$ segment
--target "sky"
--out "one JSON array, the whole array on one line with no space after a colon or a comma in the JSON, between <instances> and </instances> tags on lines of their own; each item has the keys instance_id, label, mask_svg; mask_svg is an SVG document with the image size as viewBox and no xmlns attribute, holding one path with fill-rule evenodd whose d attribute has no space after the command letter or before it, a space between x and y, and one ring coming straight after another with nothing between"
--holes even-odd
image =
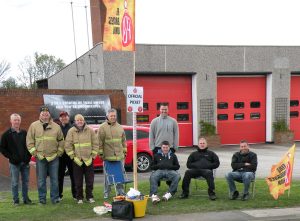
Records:
<instances>
[{"instance_id":1,"label":"sky","mask_svg":"<svg viewBox=\"0 0 300 221\"><path fill-rule=\"evenodd\" d=\"M300 0L136 0L136 43L147 44L177 44L200 45L279 45L300 46L299 12ZM78 57L87 51L92 47L92 36L91 32L89 0L73 0L73 9L75 36L73 30L71 0L0 0L0 61L5 60L11 64L11 71L6 77L19 75L18 65L28 56L33 57L34 52L49 54L62 59L67 64L75 59L74 35L76 44L76 53Z\"/></svg>"}]
</instances>

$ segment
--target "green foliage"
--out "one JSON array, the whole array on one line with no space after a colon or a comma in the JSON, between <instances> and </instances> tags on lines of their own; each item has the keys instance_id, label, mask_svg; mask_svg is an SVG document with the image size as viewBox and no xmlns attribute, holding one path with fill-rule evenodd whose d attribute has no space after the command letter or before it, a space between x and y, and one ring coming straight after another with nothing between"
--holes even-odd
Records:
<instances>
[{"instance_id":1,"label":"green foliage","mask_svg":"<svg viewBox=\"0 0 300 221\"><path fill-rule=\"evenodd\" d=\"M3 81L2 80L2 84L1 88L8 89L12 89L19 88L18 84L17 83L16 79L12 78L14 77L9 77L9 78Z\"/></svg>"},{"instance_id":2,"label":"green foliage","mask_svg":"<svg viewBox=\"0 0 300 221\"><path fill-rule=\"evenodd\" d=\"M58 58L54 56L35 52L33 60L29 57L25 57L23 62L20 63L19 68L22 73L22 75L17 79L21 81L23 85L27 85L27 87L32 89L36 88L36 81L39 80L47 78L62 69L65 65L65 64L62 59Z\"/></svg>"},{"instance_id":3,"label":"green foliage","mask_svg":"<svg viewBox=\"0 0 300 221\"><path fill-rule=\"evenodd\" d=\"M204 181L197 181L200 189L195 189L194 179L190 186L190 196L187 200L182 200L178 198L180 191L167 202L162 202L153 206L149 198L147 206L146 214L151 215L165 215L191 213L200 213L216 211L221 211L269 208L279 208L300 206L300 188L298 188L300 181L294 179L289 198L286 190L284 195L280 196L278 200L274 200L270 194L265 179L256 179L256 191L254 200L251 198L243 203L240 199L234 200L228 200L228 184L224 178L218 178L215 180L217 201L209 201L207 193L207 183ZM112 202L112 198L105 200L103 198L103 185L96 185L94 189L94 193L96 204L90 204L86 202L80 206L72 198L70 188L64 188L64 197L60 204L52 205L48 197L47 205L41 205L37 204L38 200L38 195L37 191L30 191L30 198L34 201L35 205L27 205L21 204L17 207L12 205L11 192L0 192L0 220L31 221L37 221L41 220L46 221L58 220L62 221L73 220L92 219L99 220L103 217L110 218L110 213L99 217L93 211L93 207L103 205L103 201ZM139 183L139 190L146 195L149 191L149 182L143 181ZM168 190L168 186L163 181L158 191L158 195L161 196ZM241 194L243 189L243 185L237 182L237 188ZM178 190L182 184L180 182ZM112 190L112 195L115 193Z\"/></svg>"},{"instance_id":4,"label":"green foliage","mask_svg":"<svg viewBox=\"0 0 300 221\"><path fill-rule=\"evenodd\" d=\"M287 124L285 120L279 120L275 122L273 122L273 127L275 132L288 132L290 131Z\"/></svg>"},{"instance_id":5,"label":"green foliage","mask_svg":"<svg viewBox=\"0 0 300 221\"><path fill-rule=\"evenodd\" d=\"M216 127L210 123L202 121L200 121L201 133L202 136L208 136L215 135L216 133Z\"/></svg>"}]
</instances>

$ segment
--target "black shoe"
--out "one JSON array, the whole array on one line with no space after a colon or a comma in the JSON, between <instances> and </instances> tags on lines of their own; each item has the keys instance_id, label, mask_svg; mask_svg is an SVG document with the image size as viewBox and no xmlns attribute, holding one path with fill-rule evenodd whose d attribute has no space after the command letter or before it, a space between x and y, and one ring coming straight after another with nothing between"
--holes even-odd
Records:
<instances>
[{"instance_id":1,"label":"black shoe","mask_svg":"<svg viewBox=\"0 0 300 221\"><path fill-rule=\"evenodd\" d=\"M39 203L41 205L46 205L46 201L42 200L40 200Z\"/></svg>"},{"instance_id":2,"label":"black shoe","mask_svg":"<svg viewBox=\"0 0 300 221\"><path fill-rule=\"evenodd\" d=\"M28 198L24 200L23 203L26 204L32 204L32 203L31 199Z\"/></svg>"},{"instance_id":3,"label":"black shoe","mask_svg":"<svg viewBox=\"0 0 300 221\"><path fill-rule=\"evenodd\" d=\"M241 199L243 201L247 201L249 198L249 193L246 193L245 195L244 193Z\"/></svg>"},{"instance_id":4,"label":"black shoe","mask_svg":"<svg viewBox=\"0 0 300 221\"><path fill-rule=\"evenodd\" d=\"M19 204L19 200L15 200L13 203L14 206L18 206Z\"/></svg>"},{"instance_id":5,"label":"black shoe","mask_svg":"<svg viewBox=\"0 0 300 221\"><path fill-rule=\"evenodd\" d=\"M215 194L210 194L209 197L210 200L216 200L216 198L217 198Z\"/></svg>"},{"instance_id":6,"label":"black shoe","mask_svg":"<svg viewBox=\"0 0 300 221\"><path fill-rule=\"evenodd\" d=\"M181 199L187 199L189 197L188 194L184 193L183 193L178 197Z\"/></svg>"},{"instance_id":7,"label":"black shoe","mask_svg":"<svg viewBox=\"0 0 300 221\"><path fill-rule=\"evenodd\" d=\"M239 192L238 191L234 191L230 199L232 200L236 200L238 198L239 194Z\"/></svg>"}]
</instances>

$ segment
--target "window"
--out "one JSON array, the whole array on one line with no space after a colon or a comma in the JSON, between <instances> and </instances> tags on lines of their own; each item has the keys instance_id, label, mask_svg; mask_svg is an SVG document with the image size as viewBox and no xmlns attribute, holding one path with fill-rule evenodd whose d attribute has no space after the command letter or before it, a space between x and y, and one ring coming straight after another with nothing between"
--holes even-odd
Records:
<instances>
[{"instance_id":1,"label":"window","mask_svg":"<svg viewBox=\"0 0 300 221\"><path fill-rule=\"evenodd\" d=\"M127 140L133 140L133 131L130 129L129 129L125 130L126 141Z\"/></svg>"},{"instance_id":2,"label":"window","mask_svg":"<svg viewBox=\"0 0 300 221\"><path fill-rule=\"evenodd\" d=\"M189 119L189 114L177 114L177 121L188 121Z\"/></svg>"},{"instance_id":3,"label":"window","mask_svg":"<svg viewBox=\"0 0 300 221\"><path fill-rule=\"evenodd\" d=\"M234 115L234 120L244 120L244 113L237 113L235 114Z\"/></svg>"},{"instance_id":4,"label":"window","mask_svg":"<svg viewBox=\"0 0 300 221\"><path fill-rule=\"evenodd\" d=\"M157 110L161 109L160 108L160 105L163 104L167 104L165 105L169 106L169 103L167 102L161 102L157 103Z\"/></svg>"},{"instance_id":5,"label":"window","mask_svg":"<svg viewBox=\"0 0 300 221\"><path fill-rule=\"evenodd\" d=\"M234 102L234 108L237 109L243 109L244 107L244 102Z\"/></svg>"},{"instance_id":6,"label":"window","mask_svg":"<svg viewBox=\"0 0 300 221\"><path fill-rule=\"evenodd\" d=\"M188 109L188 102L177 102L177 109L180 110L184 109Z\"/></svg>"},{"instance_id":7,"label":"window","mask_svg":"<svg viewBox=\"0 0 300 221\"><path fill-rule=\"evenodd\" d=\"M258 101L254 101L250 103L250 108L260 108L260 102Z\"/></svg>"},{"instance_id":8,"label":"window","mask_svg":"<svg viewBox=\"0 0 300 221\"><path fill-rule=\"evenodd\" d=\"M137 139L140 139L149 138L149 133L145 131L139 130L137 130Z\"/></svg>"},{"instance_id":9,"label":"window","mask_svg":"<svg viewBox=\"0 0 300 221\"><path fill-rule=\"evenodd\" d=\"M218 116L218 120L222 121L223 120L228 120L228 114L218 114L217 118Z\"/></svg>"},{"instance_id":10,"label":"window","mask_svg":"<svg viewBox=\"0 0 300 221\"><path fill-rule=\"evenodd\" d=\"M260 119L260 113L250 113L250 119L256 120L254 119Z\"/></svg>"},{"instance_id":11,"label":"window","mask_svg":"<svg viewBox=\"0 0 300 221\"><path fill-rule=\"evenodd\" d=\"M220 102L217 104L217 108L220 109L228 109L228 103L226 102Z\"/></svg>"},{"instance_id":12,"label":"window","mask_svg":"<svg viewBox=\"0 0 300 221\"><path fill-rule=\"evenodd\" d=\"M136 118L138 123L149 122L149 115L137 115Z\"/></svg>"},{"instance_id":13,"label":"window","mask_svg":"<svg viewBox=\"0 0 300 221\"><path fill-rule=\"evenodd\" d=\"M290 100L290 107L300 106L299 105L299 100Z\"/></svg>"},{"instance_id":14,"label":"window","mask_svg":"<svg viewBox=\"0 0 300 221\"><path fill-rule=\"evenodd\" d=\"M149 106L148 103L143 103L143 109L144 111L149 110Z\"/></svg>"},{"instance_id":15,"label":"window","mask_svg":"<svg viewBox=\"0 0 300 221\"><path fill-rule=\"evenodd\" d=\"M290 118L298 118L299 116L299 112L297 111L291 111L290 114Z\"/></svg>"}]
</instances>

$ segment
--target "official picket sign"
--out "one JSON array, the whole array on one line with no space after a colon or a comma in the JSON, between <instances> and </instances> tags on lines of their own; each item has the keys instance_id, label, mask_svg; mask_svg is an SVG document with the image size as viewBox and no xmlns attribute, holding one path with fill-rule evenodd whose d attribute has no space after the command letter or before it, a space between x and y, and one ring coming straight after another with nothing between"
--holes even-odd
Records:
<instances>
[{"instance_id":1,"label":"official picket sign","mask_svg":"<svg viewBox=\"0 0 300 221\"><path fill-rule=\"evenodd\" d=\"M127 112L137 112L139 113L143 112L143 87L127 86Z\"/></svg>"}]
</instances>

